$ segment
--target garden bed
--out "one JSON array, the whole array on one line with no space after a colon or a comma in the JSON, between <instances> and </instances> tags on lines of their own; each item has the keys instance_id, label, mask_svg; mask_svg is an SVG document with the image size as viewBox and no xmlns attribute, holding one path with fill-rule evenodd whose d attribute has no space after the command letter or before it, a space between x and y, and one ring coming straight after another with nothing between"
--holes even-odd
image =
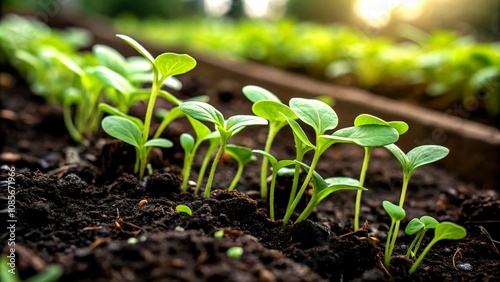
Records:
<instances>
[{"instance_id":1,"label":"garden bed","mask_svg":"<svg viewBox=\"0 0 500 282\"><path fill-rule=\"evenodd\" d=\"M180 146L155 152L153 162L156 172L141 183L130 173L134 160L132 148L100 135L81 144L74 143L66 133L60 108L49 105L31 94L11 69L3 68L2 75L16 81L0 95L2 129L1 180L7 180L9 169L15 168L16 209L16 267L24 279L54 263L61 264L64 270L62 281L363 281L371 280L422 281L438 280L449 281L491 280L500 277L498 247L492 239L499 239L498 222L500 203L496 190L498 186L498 132L461 120L460 132L456 130L456 120L434 114L422 116L426 111L396 103L355 90L329 86L252 64L220 61L194 55L199 63L195 70L181 77L185 88L177 94L181 99L206 94L210 96L210 103L227 115L251 114L251 104L241 93L241 85L255 84L268 88L284 99L328 94L334 96L341 126L349 126L359 113L369 113L391 120L403 120L409 122L410 130L398 144L405 148L416 146L415 141L444 137L434 130L443 130L447 140L422 143L437 143L449 147L452 153L440 163L453 169L448 171L435 166L425 167L415 173L410 184L404 225L413 217L431 215L440 221L449 220L465 226L469 235L461 241L445 241L437 244L412 277L406 273L412 262L400 257L393 260L393 267L386 269L382 266L383 245L390 220L381 207L382 200L396 201L401 187L401 167L386 150L375 149L368 173L361 217L369 221L365 229L352 233L354 193L348 191L335 193L322 203L306 222L280 229L280 222L269 221L267 207L258 197L260 161L249 163L235 193L226 191L237 165L229 159L223 162L216 177L212 196L208 199L180 193L180 173L183 155ZM322 158L318 168L319 174L358 177L363 151L353 145L334 145ZM263 148L266 131L264 127L247 128L231 142L253 148ZM275 142L273 153L278 158L290 158L294 151L291 132L284 129ZM132 50L99 25L96 41L114 46L126 55L133 55ZM282 177L278 182L277 215L281 219L288 197L285 189L290 180ZM472 169L482 173L484 181L474 184L458 180L456 175ZM174 141L189 128L186 122L176 122L168 128L166 137ZM244 254L240 259L229 259L225 251L232 246L243 246ZM394 254L404 254L412 238L401 235ZM193 217L174 211L177 204L188 204L193 211ZM7 255L6 239L10 234L5 232L2 236L2 250ZM143 117L145 107L137 106L132 111ZM224 230L224 238L216 239L213 235L216 230ZM7 203L5 188L0 201ZM7 213L2 213L2 221L7 222ZM139 201L146 199L148 204L139 206ZM484 148L484 155L477 152L478 147ZM301 204L302 209L308 200L306 196ZM153 52L165 51L151 48Z\"/></svg>"}]
</instances>

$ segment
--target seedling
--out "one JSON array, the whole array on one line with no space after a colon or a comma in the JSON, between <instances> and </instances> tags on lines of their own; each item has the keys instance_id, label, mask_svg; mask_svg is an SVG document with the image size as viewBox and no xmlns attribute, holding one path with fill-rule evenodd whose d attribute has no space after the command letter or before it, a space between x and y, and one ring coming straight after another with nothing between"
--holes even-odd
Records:
<instances>
[{"instance_id":1,"label":"seedling","mask_svg":"<svg viewBox=\"0 0 500 282\"><path fill-rule=\"evenodd\" d=\"M388 201L383 201L382 205L385 210L391 219L391 224L389 229L387 233L387 240L385 248L385 264L387 267L390 265L390 261L391 257L395 244L398 233L398 228L400 221L405 218L406 214L403 208Z\"/></svg>"},{"instance_id":2,"label":"seedling","mask_svg":"<svg viewBox=\"0 0 500 282\"><path fill-rule=\"evenodd\" d=\"M416 269L430 250L434 244L441 240L447 239L448 240L459 240L465 238L467 234L466 229L461 226L451 222L441 222L436 225L435 230L435 234L433 238L410 268L409 272L410 276Z\"/></svg>"},{"instance_id":3,"label":"seedling","mask_svg":"<svg viewBox=\"0 0 500 282\"><path fill-rule=\"evenodd\" d=\"M244 87L242 91L247 98L253 103L252 110L255 115L262 117L269 121L268 133L265 145L264 152L270 153L273 141L278 133L287 123L285 116L293 119L297 119L297 117L293 111L287 106L283 104L279 98L274 94L267 90L258 86L249 85ZM267 177L268 169L268 159L263 157L261 169L261 198L266 199L268 196Z\"/></svg>"},{"instance_id":4,"label":"seedling","mask_svg":"<svg viewBox=\"0 0 500 282\"><path fill-rule=\"evenodd\" d=\"M377 145L380 146L380 144L385 145L396 142L399 136L403 134L408 130L408 126L405 122L399 121L395 121L387 122L377 117L370 115L366 114L362 114L355 118L354 126L359 126L372 124L373 125L384 125L389 126L393 128L398 132L398 137L393 134L385 136L387 137L386 144L382 144L381 142L377 142ZM370 157L372 151L374 147L373 144L368 146L364 146L364 158L362 167L359 179L359 185L364 187L365 178L369 163ZM354 230L359 230L359 218L361 202L362 194L363 190L358 190L356 195L354 225ZM395 136L397 139L393 140Z\"/></svg>"},{"instance_id":5,"label":"seedling","mask_svg":"<svg viewBox=\"0 0 500 282\"><path fill-rule=\"evenodd\" d=\"M177 205L176 207L176 211L180 212L181 213L185 213L189 215L190 216L192 216L192 212L191 208L185 205L181 204L182 205Z\"/></svg>"},{"instance_id":6,"label":"seedling","mask_svg":"<svg viewBox=\"0 0 500 282\"><path fill-rule=\"evenodd\" d=\"M238 259L243 255L244 251L242 247L236 246L234 247L232 247L227 250L226 253L227 256L232 259Z\"/></svg>"},{"instance_id":7,"label":"seedling","mask_svg":"<svg viewBox=\"0 0 500 282\"><path fill-rule=\"evenodd\" d=\"M367 190L365 187L361 187L358 180L346 177L334 177L324 180L318 173L314 171L312 179L313 189L313 193L311 198L307 206L299 216L295 222L296 223L300 222L306 219L311 213L316 206L324 199L331 194L337 191L344 190ZM300 165L307 171L311 170L306 164L299 162Z\"/></svg>"},{"instance_id":8,"label":"seedling","mask_svg":"<svg viewBox=\"0 0 500 282\"><path fill-rule=\"evenodd\" d=\"M164 81L169 77L185 73L195 67L196 62L193 58L186 54L164 53L155 58L141 45L133 39L125 35L117 35L139 52L142 56L148 60L153 69L153 73L152 86L144 120L144 124L141 129L137 124L122 116L109 116L103 119L102 124L103 129L109 134L114 137L134 146L136 150L136 161L134 169L142 180L148 161L148 156L151 149L149 148L154 146L167 148L172 146L172 142L166 139L158 137L158 131L153 139L149 140L149 133L153 110L157 96L161 91L161 87Z\"/></svg>"},{"instance_id":9,"label":"seedling","mask_svg":"<svg viewBox=\"0 0 500 282\"><path fill-rule=\"evenodd\" d=\"M64 271L62 266L58 264L51 264L46 267L43 271L23 281L26 282L55 282L59 280L62 275L63 275ZM15 268L9 268L9 264L7 256L3 256L0 260L0 281L7 282L22 282Z\"/></svg>"},{"instance_id":10,"label":"seedling","mask_svg":"<svg viewBox=\"0 0 500 282\"><path fill-rule=\"evenodd\" d=\"M429 216L422 216L420 219L414 218L410 221L405 229L405 233L409 235L417 234L409 247L406 256L409 258L414 258L417 254L418 250L425 235L428 229L434 229L439 222L433 218Z\"/></svg>"},{"instance_id":11,"label":"seedling","mask_svg":"<svg viewBox=\"0 0 500 282\"><path fill-rule=\"evenodd\" d=\"M230 191L234 190L238 182L241 177L244 168L247 163L256 159L256 157L252 154L252 150L248 148L231 144L227 144L225 148L225 152L238 162L238 169L228 189Z\"/></svg>"},{"instance_id":12,"label":"seedling","mask_svg":"<svg viewBox=\"0 0 500 282\"><path fill-rule=\"evenodd\" d=\"M211 188L215 173L216 168L221 156L228 141L232 136L244 128L251 125L266 125L267 121L263 118L249 115L238 115L230 117L226 121L220 112L208 103L196 101L189 101L181 104L180 108L185 114L190 116L195 119L202 121L213 123L220 137L220 144L216 155L213 161L209 176L204 193L204 197L208 198L210 194Z\"/></svg>"},{"instance_id":13,"label":"seedling","mask_svg":"<svg viewBox=\"0 0 500 282\"><path fill-rule=\"evenodd\" d=\"M279 171L287 166L294 165L294 161L290 160L282 160L278 161L276 158L269 153L265 151L259 150L253 150L254 153L262 154L264 157L268 159L271 164L272 170L272 175L270 187L269 198L269 208L270 218L273 222L275 220L274 213L274 204L275 188L277 176Z\"/></svg>"},{"instance_id":14,"label":"seedling","mask_svg":"<svg viewBox=\"0 0 500 282\"><path fill-rule=\"evenodd\" d=\"M214 238L219 239L223 238L224 234L224 230L219 230L215 232L214 233Z\"/></svg>"}]
</instances>

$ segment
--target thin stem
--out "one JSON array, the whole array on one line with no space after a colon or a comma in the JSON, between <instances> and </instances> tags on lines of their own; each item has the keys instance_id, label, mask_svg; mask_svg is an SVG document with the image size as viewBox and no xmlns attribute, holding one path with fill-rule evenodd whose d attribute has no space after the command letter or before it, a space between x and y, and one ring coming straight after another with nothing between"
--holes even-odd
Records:
<instances>
[{"instance_id":1,"label":"thin stem","mask_svg":"<svg viewBox=\"0 0 500 282\"><path fill-rule=\"evenodd\" d=\"M261 198L265 200L268 196L267 177L269 160L265 157L262 158L261 175ZM274 139L280 128L273 125L271 121L269 128L268 136L266 142L264 150L265 152L270 153L270 150Z\"/></svg>"},{"instance_id":2,"label":"thin stem","mask_svg":"<svg viewBox=\"0 0 500 282\"><path fill-rule=\"evenodd\" d=\"M413 264L409 271L410 276L416 269L426 255L432 247L437 241L434 241L434 240L429 243L421 254Z\"/></svg>"},{"instance_id":3,"label":"thin stem","mask_svg":"<svg viewBox=\"0 0 500 282\"><path fill-rule=\"evenodd\" d=\"M274 213L274 198L276 181L277 175L277 171L274 171L273 169L271 185L270 186L269 205L270 218L273 222L275 220Z\"/></svg>"},{"instance_id":4,"label":"thin stem","mask_svg":"<svg viewBox=\"0 0 500 282\"><path fill-rule=\"evenodd\" d=\"M308 217L312 212L313 211L315 206L317 206L317 198L313 195L310 200L308 204L301 214L300 215L295 222L295 224L300 222L308 218Z\"/></svg>"},{"instance_id":5,"label":"thin stem","mask_svg":"<svg viewBox=\"0 0 500 282\"><path fill-rule=\"evenodd\" d=\"M297 163L295 166L295 168L292 186L287 206L287 210L289 209L296 195L300 173L301 166ZM299 150L297 147L296 160L301 162L303 159L303 157L306 152L305 150Z\"/></svg>"},{"instance_id":6,"label":"thin stem","mask_svg":"<svg viewBox=\"0 0 500 282\"><path fill-rule=\"evenodd\" d=\"M216 142L210 141L210 144L202 163L202 164L199 171L196 185L195 190L195 195L198 195L203 179L211 157L213 153L217 147L218 142Z\"/></svg>"},{"instance_id":7,"label":"thin stem","mask_svg":"<svg viewBox=\"0 0 500 282\"><path fill-rule=\"evenodd\" d=\"M81 142L83 138L82 136L75 127L71 118L71 105L70 105L66 103L65 104L63 108L63 117L65 125L69 133L74 140L78 142Z\"/></svg>"},{"instance_id":8,"label":"thin stem","mask_svg":"<svg viewBox=\"0 0 500 282\"><path fill-rule=\"evenodd\" d=\"M234 178L230 185L229 189L227 190L231 191L234 190L239 180L240 179L243 172L244 164L239 162L238 163L238 168Z\"/></svg>"},{"instance_id":9,"label":"thin stem","mask_svg":"<svg viewBox=\"0 0 500 282\"><path fill-rule=\"evenodd\" d=\"M193 152L186 152L183 165L182 174L183 180L181 188L181 192L184 193L187 191L187 187L189 179L190 171L194 155Z\"/></svg>"},{"instance_id":10,"label":"thin stem","mask_svg":"<svg viewBox=\"0 0 500 282\"><path fill-rule=\"evenodd\" d=\"M424 229L419 239L418 238L418 242L416 244L414 249L415 249L414 251L415 257L417 253L423 239L427 230L425 229Z\"/></svg>"},{"instance_id":11,"label":"thin stem","mask_svg":"<svg viewBox=\"0 0 500 282\"><path fill-rule=\"evenodd\" d=\"M406 195L408 184L411 177L411 174L409 173L405 173L404 171L403 179L403 183L402 190L400 198L399 205L402 209L403 207Z\"/></svg>"},{"instance_id":12,"label":"thin stem","mask_svg":"<svg viewBox=\"0 0 500 282\"><path fill-rule=\"evenodd\" d=\"M396 221L392 232L392 236L390 237L391 241L390 241L389 245L388 256L386 253L386 266L389 266L390 262L390 258L393 252L396 240L398 236L400 221Z\"/></svg>"},{"instance_id":13,"label":"thin stem","mask_svg":"<svg viewBox=\"0 0 500 282\"><path fill-rule=\"evenodd\" d=\"M365 186L364 185L366 174L368 168L372 147L364 147L365 150L364 159L360 175L359 182L361 187ZM359 228L359 219L361 202L362 194L363 190L358 190L356 196L355 214L354 221L354 230L358 230Z\"/></svg>"},{"instance_id":14,"label":"thin stem","mask_svg":"<svg viewBox=\"0 0 500 282\"><path fill-rule=\"evenodd\" d=\"M390 246L392 239L393 235L394 237L393 229L394 231L395 222L393 221L391 221L391 225L388 231L387 236L387 241L386 243L384 256L385 258L385 265L387 268L390 264L391 256Z\"/></svg>"},{"instance_id":15,"label":"thin stem","mask_svg":"<svg viewBox=\"0 0 500 282\"><path fill-rule=\"evenodd\" d=\"M320 156L319 150L315 150L315 151L311 165L305 180L295 198L292 204L288 209L287 207L287 211L283 219L283 222L282 227L284 227L290 218L294 210L298 204L310 181L312 177L315 167L316 166Z\"/></svg>"},{"instance_id":16,"label":"thin stem","mask_svg":"<svg viewBox=\"0 0 500 282\"><path fill-rule=\"evenodd\" d=\"M212 165L207 182L204 194L204 197L207 198L210 196L210 192L215 173L217 165L224 150L227 141L222 141L221 139L221 143L217 153L213 161Z\"/></svg>"},{"instance_id":17,"label":"thin stem","mask_svg":"<svg viewBox=\"0 0 500 282\"><path fill-rule=\"evenodd\" d=\"M413 251L414 248L418 240L422 234L419 230L414 239L410 245L406 254L406 257L411 258L412 258L416 255L416 251Z\"/></svg>"}]
</instances>

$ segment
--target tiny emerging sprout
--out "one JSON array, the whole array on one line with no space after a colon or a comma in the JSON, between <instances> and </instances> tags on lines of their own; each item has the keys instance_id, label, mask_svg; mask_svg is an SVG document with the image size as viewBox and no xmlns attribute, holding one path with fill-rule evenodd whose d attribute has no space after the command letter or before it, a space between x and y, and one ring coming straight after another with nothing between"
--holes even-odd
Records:
<instances>
[{"instance_id":1,"label":"tiny emerging sprout","mask_svg":"<svg viewBox=\"0 0 500 282\"><path fill-rule=\"evenodd\" d=\"M418 250L425 235L428 229L433 229L440 223L432 217L428 216L422 216L420 219L414 218L409 222L405 229L405 233L409 235L417 234L409 247L406 256L409 258L414 258L417 254Z\"/></svg>"},{"instance_id":2,"label":"tiny emerging sprout","mask_svg":"<svg viewBox=\"0 0 500 282\"><path fill-rule=\"evenodd\" d=\"M241 177L244 168L247 163L256 159L256 157L252 154L252 150L248 148L231 144L227 144L225 148L225 152L238 162L238 167L237 171L229 187L230 191L234 190L238 182Z\"/></svg>"},{"instance_id":3,"label":"tiny emerging sprout","mask_svg":"<svg viewBox=\"0 0 500 282\"><path fill-rule=\"evenodd\" d=\"M187 215L192 216L192 212L191 208L185 205L180 204L182 205L177 205L175 209L176 209L177 212L189 214Z\"/></svg>"},{"instance_id":4,"label":"tiny emerging sprout","mask_svg":"<svg viewBox=\"0 0 500 282\"><path fill-rule=\"evenodd\" d=\"M243 255L244 251L242 247L236 246L234 247L232 247L227 250L226 253L227 256L232 259L238 259Z\"/></svg>"},{"instance_id":5,"label":"tiny emerging sprout","mask_svg":"<svg viewBox=\"0 0 500 282\"><path fill-rule=\"evenodd\" d=\"M214 238L219 239L221 239L224 235L224 230L219 230L214 233Z\"/></svg>"},{"instance_id":6,"label":"tiny emerging sprout","mask_svg":"<svg viewBox=\"0 0 500 282\"><path fill-rule=\"evenodd\" d=\"M461 226L451 222L442 222L437 224L435 228L434 237L431 241L426 247L417 259L413 264L409 271L410 276L414 272L434 244L441 240L447 239L448 240L459 240L465 238L467 234L467 232L465 228Z\"/></svg>"},{"instance_id":7,"label":"tiny emerging sprout","mask_svg":"<svg viewBox=\"0 0 500 282\"><path fill-rule=\"evenodd\" d=\"M238 132L244 128L251 125L266 125L268 121L260 117L248 115L237 115L230 117L226 120L224 118L222 114L215 108L206 102L194 101L189 101L181 104L180 109L187 115L200 121L209 122L214 124L216 130L219 134L220 140L219 148L213 161L208 180L205 188L204 197L207 198L209 197L217 165L223 153L229 139Z\"/></svg>"},{"instance_id":8,"label":"tiny emerging sprout","mask_svg":"<svg viewBox=\"0 0 500 282\"><path fill-rule=\"evenodd\" d=\"M183 227L177 226L174 230L178 232L185 232L185 229Z\"/></svg>"},{"instance_id":9,"label":"tiny emerging sprout","mask_svg":"<svg viewBox=\"0 0 500 282\"><path fill-rule=\"evenodd\" d=\"M57 282L63 274L64 270L62 266L58 264L49 264L44 270L37 274L23 281L40 282ZM3 256L0 259L0 277L2 282L23 282L19 277L19 273L13 272L11 268L9 268L8 256Z\"/></svg>"},{"instance_id":10,"label":"tiny emerging sprout","mask_svg":"<svg viewBox=\"0 0 500 282\"><path fill-rule=\"evenodd\" d=\"M405 211L403 208L388 201L383 201L382 205L385 210L391 219L391 224L387 234L387 240L385 248L385 265L389 267L391 257L395 244L398 233L398 229L396 229L396 225L399 225L400 221L404 219L406 215Z\"/></svg>"}]
</instances>

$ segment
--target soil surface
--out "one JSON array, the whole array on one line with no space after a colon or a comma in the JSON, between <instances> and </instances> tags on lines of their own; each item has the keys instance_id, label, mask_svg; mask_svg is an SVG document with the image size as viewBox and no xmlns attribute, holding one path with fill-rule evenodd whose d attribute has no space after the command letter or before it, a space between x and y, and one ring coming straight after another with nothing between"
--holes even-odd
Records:
<instances>
[{"instance_id":1,"label":"soil surface","mask_svg":"<svg viewBox=\"0 0 500 282\"><path fill-rule=\"evenodd\" d=\"M15 214L17 221L15 231L16 268L23 280L42 271L50 264L59 263L65 271L60 281L431 281L500 281L500 275L500 219L500 202L497 191L477 190L473 184L460 182L455 176L432 165L422 168L415 173L411 181L405 207L407 214L403 227L413 218L429 215L440 221L449 220L464 226L468 234L465 239L457 241L442 241L435 245L414 274L407 275L412 262L403 256L413 237L400 232L391 266L383 267L383 251L390 220L380 204L384 200L395 202L399 199L402 175L400 164L384 149L374 149L365 185L370 190L364 193L361 218L367 221L363 228L354 232L352 223L355 193L351 191L336 192L323 201L305 222L281 228L281 221L272 222L268 217L268 205L260 200L259 191L260 159L247 165L236 192L226 191L236 170L236 162L225 158L218 168L211 197L206 199L192 193L180 193L180 173L183 154L178 142L180 133L191 130L185 121L179 120L169 126L164 135L176 144L174 148L154 151L151 161L155 172L140 182L132 173L135 150L100 133L81 144L74 143L65 131L60 106L46 104L41 97L33 96L27 87L10 68L3 67L0 71L3 83L0 98L1 153L0 158L0 216L2 222L7 222L7 186L15 187ZM188 75L180 78L184 83L184 91L174 94L182 99L203 94L211 96L210 102L227 116L251 113L251 105L232 81L212 82ZM352 145L333 145L321 159L317 171L324 176L359 177L363 154L363 150ZM262 150L267 131L265 127L246 128L229 142ZM286 128L278 136L271 152L279 159L294 158L293 134ZM282 218L291 180L281 176L278 180L276 210L277 218ZM245 252L240 258L230 259L225 251L234 246L241 246ZM7 244L10 232L1 232L1 253L6 256L11 248ZM174 210L179 203L187 205L194 211L192 216ZM132 108L132 114L143 116L144 104ZM195 179L201 160L201 155L195 162L191 179ZM15 183L8 183L8 172L15 168ZM216 239L213 233L224 230L224 238ZM307 194L299 205L299 212L308 202ZM423 242L424 247L431 240L432 232L428 233ZM160 101L159 106L169 107L168 103Z\"/></svg>"}]
</instances>

